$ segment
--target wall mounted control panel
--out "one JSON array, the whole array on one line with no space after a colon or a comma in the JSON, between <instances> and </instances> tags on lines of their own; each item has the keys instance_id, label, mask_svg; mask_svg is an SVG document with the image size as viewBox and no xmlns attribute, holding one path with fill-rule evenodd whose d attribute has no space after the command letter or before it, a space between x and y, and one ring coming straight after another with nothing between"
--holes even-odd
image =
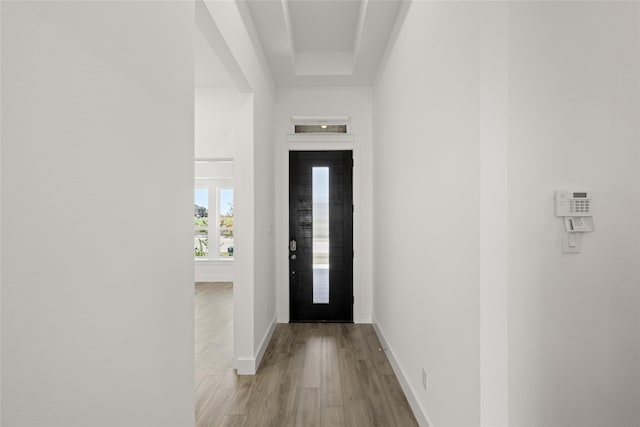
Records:
<instances>
[{"instance_id":1,"label":"wall mounted control panel","mask_svg":"<svg viewBox=\"0 0 640 427\"><path fill-rule=\"evenodd\" d=\"M581 233L591 232L594 231L592 210L593 204L591 193L587 191L570 191L560 190L555 192L555 216L563 218L564 229L563 238L563 253L579 253L581 248Z\"/></svg>"},{"instance_id":2,"label":"wall mounted control panel","mask_svg":"<svg viewBox=\"0 0 640 427\"><path fill-rule=\"evenodd\" d=\"M556 211L556 216L560 216L564 217L569 216L591 216L591 204L592 200L589 193L585 191L576 192L574 191L556 191L555 197Z\"/></svg>"}]
</instances>

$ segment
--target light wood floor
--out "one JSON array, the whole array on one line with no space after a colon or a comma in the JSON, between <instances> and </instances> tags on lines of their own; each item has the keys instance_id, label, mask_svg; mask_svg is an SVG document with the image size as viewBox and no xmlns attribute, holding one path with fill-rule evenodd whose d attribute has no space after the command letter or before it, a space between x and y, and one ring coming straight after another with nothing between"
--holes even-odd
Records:
<instances>
[{"instance_id":1,"label":"light wood floor","mask_svg":"<svg viewBox=\"0 0 640 427\"><path fill-rule=\"evenodd\" d=\"M282 427L286 426L323 427L358 426L409 427L418 425L385 355L379 350L380 344L371 325L335 324L278 324L256 376L237 376L232 368L231 331L232 317L231 313L232 285L227 283L204 283L196 285L196 420L198 426Z\"/></svg>"}]
</instances>

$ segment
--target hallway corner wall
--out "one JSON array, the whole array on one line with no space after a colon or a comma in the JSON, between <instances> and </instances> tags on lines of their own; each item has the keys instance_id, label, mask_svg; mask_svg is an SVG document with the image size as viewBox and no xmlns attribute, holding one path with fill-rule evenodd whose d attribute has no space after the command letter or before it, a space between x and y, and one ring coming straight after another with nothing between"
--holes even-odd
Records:
<instances>
[{"instance_id":1,"label":"hallway corner wall","mask_svg":"<svg viewBox=\"0 0 640 427\"><path fill-rule=\"evenodd\" d=\"M237 231L235 235L237 250L234 254L234 281L239 286L234 286L234 352L239 374L254 374L276 321L276 302L274 241L275 217L275 168L273 160L274 141L275 87L261 51L252 38L253 30L250 15L240 2L225 2L206 0L204 2L225 42L237 68L248 85L251 93L241 112L243 122L252 124L238 130L240 140L245 141L240 148L234 161L234 183L238 195L245 194L238 204L236 214Z\"/></svg>"},{"instance_id":2,"label":"hallway corner wall","mask_svg":"<svg viewBox=\"0 0 640 427\"><path fill-rule=\"evenodd\" d=\"M479 349L479 184L479 67L477 6L456 2L412 2L390 53L374 87L374 322L387 344L407 385L405 390L418 418L437 426L464 426L479 425L480 354ZM428 378L428 390L423 389L422 378L423 368Z\"/></svg>"}]
</instances>

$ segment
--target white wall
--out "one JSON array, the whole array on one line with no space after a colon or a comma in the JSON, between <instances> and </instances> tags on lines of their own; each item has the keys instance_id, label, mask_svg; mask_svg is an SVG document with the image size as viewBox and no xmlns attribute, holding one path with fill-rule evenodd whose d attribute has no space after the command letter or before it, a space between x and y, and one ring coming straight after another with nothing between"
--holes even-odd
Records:
<instances>
[{"instance_id":1,"label":"white wall","mask_svg":"<svg viewBox=\"0 0 640 427\"><path fill-rule=\"evenodd\" d=\"M278 172L278 247L278 322L289 322L288 226L288 151L309 148L316 149L334 149L341 147L354 150L354 253L354 322L359 323L370 323L372 308L372 123L372 88L363 87L307 88L278 88L276 108L277 112L276 139L277 146L275 162ZM355 136L354 142L343 142L335 144L305 142L291 143L287 141L287 135L291 133L291 118L295 116L325 117L330 116L348 116L351 120L350 132Z\"/></svg>"},{"instance_id":2,"label":"white wall","mask_svg":"<svg viewBox=\"0 0 640 427\"><path fill-rule=\"evenodd\" d=\"M484 427L510 427L508 415L509 394L508 381L508 273L505 267L509 256L508 237L508 136L508 2L487 2L478 10L479 24L479 81L480 85L479 122L479 179L480 201L479 212L480 240L479 253L480 365L480 425Z\"/></svg>"},{"instance_id":3,"label":"white wall","mask_svg":"<svg viewBox=\"0 0 640 427\"><path fill-rule=\"evenodd\" d=\"M187 2L2 2L2 424L8 426L62 425L67 426L185 426L194 424L193 371L193 289L192 227L193 144L193 5Z\"/></svg>"},{"instance_id":4,"label":"white wall","mask_svg":"<svg viewBox=\"0 0 640 427\"><path fill-rule=\"evenodd\" d=\"M258 361L265 350L276 323L276 296L275 275L276 259L274 251L275 241L275 169L273 160L274 146L273 138L274 132L274 94L270 92L266 93L265 87L264 100L254 105L254 132L255 174L254 178L256 211L254 224L255 252L255 289L254 300L255 308L254 331L254 347Z\"/></svg>"},{"instance_id":5,"label":"white wall","mask_svg":"<svg viewBox=\"0 0 640 427\"><path fill-rule=\"evenodd\" d=\"M239 127L248 125L240 120L240 112L243 106L248 100L249 94L240 92L234 88L196 88L195 93L195 158L232 159L235 155L236 146L234 142Z\"/></svg>"},{"instance_id":6,"label":"white wall","mask_svg":"<svg viewBox=\"0 0 640 427\"><path fill-rule=\"evenodd\" d=\"M374 91L374 183L375 189L374 318L417 413L437 426L640 426L640 272L635 261L640 231L639 161L640 111L640 6L635 2L550 2L482 3L412 2ZM562 223L554 214L554 189L592 189L595 199L595 232L584 236L581 255L561 254ZM399 204L404 214L397 235L385 240L385 220ZM422 390L419 371L424 366L429 374L429 391ZM386 244L403 245L402 255L385 251Z\"/></svg>"},{"instance_id":7,"label":"white wall","mask_svg":"<svg viewBox=\"0 0 640 427\"><path fill-rule=\"evenodd\" d=\"M374 321L388 347L388 355L397 363L398 373L418 418L425 424L427 417L433 426L476 426L480 424L479 405L480 372L479 367L479 173L479 48L478 7L469 3L449 2L412 2L391 52L374 88L374 165L373 169L374 201ZM422 388L422 368L428 373L429 392Z\"/></svg>"},{"instance_id":8,"label":"white wall","mask_svg":"<svg viewBox=\"0 0 640 427\"><path fill-rule=\"evenodd\" d=\"M1 337L2 335L2 319L3 321L2 300L1 296L2 292L2 278L4 277L2 273L2 233L3 227L0 226L0 378L1 380L3 367L2 358L3 353L2 348L3 341ZM2 72L2 52L1 39L3 24L2 26L3 19L2 8L0 4L0 100L3 99L2 88L2 82L1 78ZM2 163L2 137L3 133L2 130L3 124L1 112L2 108L0 101L0 167ZM2 201L3 199L1 190L3 183L3 175L0 168L0 224L2 224ZM0 426L2 423L3 410L2 395L2 388L0 384Z\"/></svg>"},{"instance_id":9,"label":"white wall","mask_svg":"<svg viewBox=\"0 0 640 427\"><path fill-rule=\"evenodd\" d=\"M234 218L237 229L234 235L234 350L238 372L242 374L255 373L275 325L275 264L273 231L274 227L274 166L273 162L274 86L259 45L252 41L254 30L242 3L206 0L205 4L232 57L233 61L251 89L249 100L243 106L240 113L240 120L248 125L239 129L238 137L240 141L251 141L237 146L234 161L234 186L237 197Z\"/></svg>"},{"instance_id":10,"label":"white wall","mask_svg":"<svg viewBox=\"0 0 640 427\"><path fill-rule=\"evenodd\" d=\"M640 115L640 8L638 3L570 2L512 4L509 8L509 252L509 352L510 426L640 426L640 273L637 260L640 226L639 157ZM561 221L553 216L553 190L583 188L594 191L595 231L583 237L581 255L560 254Z\"/></svg>"}]
</instances>

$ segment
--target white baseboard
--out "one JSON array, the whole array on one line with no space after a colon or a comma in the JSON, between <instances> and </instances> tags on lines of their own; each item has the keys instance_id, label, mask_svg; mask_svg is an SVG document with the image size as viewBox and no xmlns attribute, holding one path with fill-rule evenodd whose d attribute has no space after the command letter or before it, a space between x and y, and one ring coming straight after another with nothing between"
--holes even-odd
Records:
<instances>
[{"instance_id":1,"label":"white baseboard","mask_svg":"<svg viewBox=\"0 0 640 427\"><path fill-rule=\"evenodd\" d=\"M408 381L403 369L400 366L380 327L374 320L373 325L375 331L382 346L385 350L388 359L408 401L418 423L422 427L426 427L435 426L429 420L426 411L421 404L413 388Z\"/></svg>"},{"instance_id":2,"label":"white baseboard","mask_svg":"<svg viewBox=\"0 0 640 427\"><path fill-rule=\"evenodd\" d=\"M232 260L196 260L194 267L195 282L233 282L234 275L233 262Z\"/></svg>"},{"instance_id":3,"label":"white baseboard","mask_svg":"<svg viewBox=\"0 0 640 427\"><path fill-rule=\"evenodd\" d=\"M270 326L262 340L260 345L256 353L255 357L249 358L238 358L237 362L235 363L238 375L255 375L259 367L275 329L277 322L277 318L275 315Z\"/></svg>"},{"instance_id":4,"label":"white baseboard","mask_svg":"<svg viewBox=\"0 0 640 427\"><path fill-rule=\"evenodd\" d=\"M199 274L195 276L195 282L204 282L208 283L215 282L233 282L233 275L215 274Z\"/></svg>"},{"instance_id":5,"label":"white baseboard","mask_svg":"<svg viewBox=\"0 0 640 427\"><path fill-rule=\"evenodd\" d=\"M244 358L240 357L242 358L238 358L235 364L238 375L255 375L256 369L255 358Z\"/></svg>"}]
</instances>

